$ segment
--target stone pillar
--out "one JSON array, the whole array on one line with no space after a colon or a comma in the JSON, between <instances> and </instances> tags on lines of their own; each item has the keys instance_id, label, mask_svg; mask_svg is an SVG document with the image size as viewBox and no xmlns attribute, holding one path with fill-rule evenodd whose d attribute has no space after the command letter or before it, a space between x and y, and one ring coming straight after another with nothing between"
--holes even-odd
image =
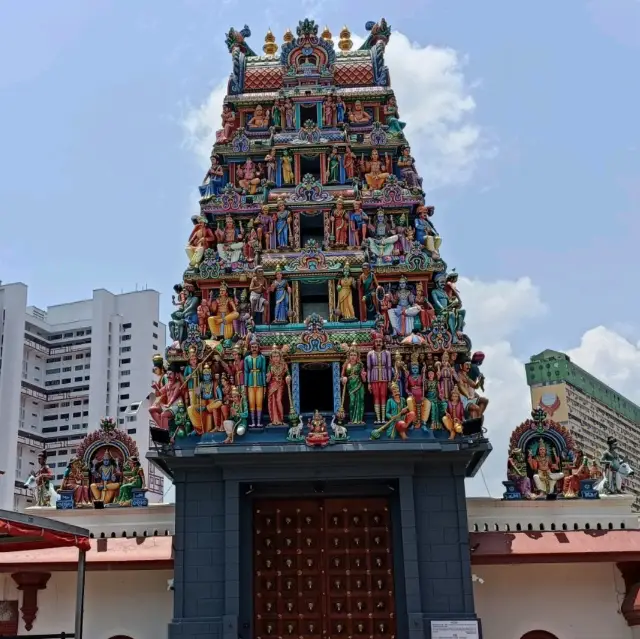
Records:
<instances>
[{"instance_id":1,"label":"stone pillar","mask_svg":"<svg viewBox=\"0 0 640 639\"><path fill-rule=\"evenodd\" d=\"M169 627L168 639L217 639L222 637L225 608L225 560L226 556L225 488L221 470L195 470L181 470L175 473L176 502L174 549L174 616Z\"/></svg>"},{"instance_id":2,"label":"stone pillar","mask_svg":"<svg viewBox=\"0 0 640 639\"><path fill-rule=\"evenodd\" d=\"M413 481L417 546L417 565L424 638L431 638L430 628L432 620L476 620L474 604L464 481L465 475L465 460L457 460L449 464L443 459L441 463L422 464L416 465ZM417 622L415 613L412 620L414 627Z\"/></svg>"},{"instance_id":3,"label":"stone pillar","mask_svg":"<svg viewBox=\"0 0 640 639\"><path fill-rule=\"evenodd\" d=\"M19 572L11 575L17 586L18 590L23 591L21 611L26 630L30 631L36 618L38 610L38 590L45 590L51 575L50 573L32 572Z\"/></svg>"}]
</instances>

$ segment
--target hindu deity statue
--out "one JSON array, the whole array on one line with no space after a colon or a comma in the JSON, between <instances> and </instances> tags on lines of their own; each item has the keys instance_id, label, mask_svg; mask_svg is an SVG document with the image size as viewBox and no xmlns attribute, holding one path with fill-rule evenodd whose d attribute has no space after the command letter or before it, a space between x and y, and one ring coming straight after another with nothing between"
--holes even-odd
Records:
<instances>
[{"instance_id":1,"label":"hindu deity statue","mask_svg":"<svg viewBox=\"0 0 640 639\"><path fill-rule=\"evenodd\" d=\"M261 208L261 212L256 221L258 238L262 250L272 250L276 248L275 226L273 220L273 216L269 210L269 206L265 204Z\"/></svg>"},{"instance_id":2,"label":"hindu deity statue","mask_svg":"<svg viewBox=\"0 0 640 639\"><path fill-rule=\"evenodd\" d=\"M218 227L215 232L218 243L217 248L220 259L227 264L231 264L239 262L243 253L244 245L243 239L244 239L241 227L236 227L234 220L230 215L226 215L223 229Z\"/></svg>"},{"instance_id":3,"label":"hindu deity statue","mask_svg":"<svg viewBox=\"0 0 640 639\"><path fill-rule=\"evenodd\" d=\"M257 266L255 270L254 274L250 282L249 288L250 292L250 309L253 320L257 324L263 324L264 314L268 303L267 294L269 286L264 273L263 267Z\"/></svg>"},{"instance_id":4,"label":"hindu deity statue","mask_svg":"<svg viewBox=\"0 0 640 639\"><path fill-rule=\"evenodd\" d=\"M446 404L446 409L442 420L445 427L450 434L448 439L454 439L456 435L462 433L464 419L465 421L464 407L460 399L460 393L457 386L454 386L449 395Z\"/></svg>"},{"instance_id":5,"label":"hindu deity statue","mask_svg":"<svg viewBox=\"0 0 640 639\"><path fill-rule=\"evenodd\" d=\"M281 97L277 97L272 108L271 117L272 122L273 126L278 129L282 128L284 117L284 107L283 100Z\"/></svg>"},{"instance_id":6,"label":"hindu deity statue","mask_svg":"<svg viewBox=\"0 0 640 639\"><path fill-rule=\"evenodd\" d=\"M374 148L371 152L371 159L365 162L363 154L361 161L364 167L364 176L369 189L374 190L382 189L386 180L391 173L391 157L386 152L384 162L380 159L378 150Z\"/></svg>"},{"instance_id":7,"label":"hindu deity statue","mask_svg":"<svg viewBox=\"0 0 640 639\"><path fill-rule=\"evenodd\" d=\"M370 235L366 240L367 249L372 259L381 260L388 258L394 254L395 246L399 239L397 234L390 235L391 228L387 221L385 213L383 209L378 209L373 223L369 224L369 229Z\"/></svg>"},{"instance_id":8,"label":"hindu deity statue","mask_svg":"<svg viewBox=\"0 0 640 639\"><path fill-rule=\"evenodd\" d=\"M234 301L228 294L228 287L224 281L220 286L218 297L210 302L211 315L208 319L209 328L211 332L212 337L221 336L226 340L232 339L234 334L234 326L233 322L239 318L239 314Z\"/></svg>"},{"instance_id":9,"label":"hindu deity statue","mask_svg":"<svg viewBox=\"0 0 640 639\"><path fill-rule=\"evenodd\" d=\"M250 344L250 352L245 356L244 363L244 378L250 418L250 426L255 428L261 426L262 413L264 401L266 382L267 367L264 355L260 353L259 343L254 336Z\"/></svg>"},{"instance_id":10,"label":"hindu deity statue","mask_svg":"<svg viewBox=\"0 0 640 639\"><path fill-rule=\"evenodd\" d=\"M472 380L470 375L471 365L471 361L467 359L462 364L457 374L458 386L461 396L461 400L465 408L465 411L469 418L477 418L483 415L489 402L487 398L480 396L476 391L480 382Z\"/></svg>"},{"instance_id":11,"label":"hindu deity statue","mask_svg":"<svg viewBox=\"0 0 640 639\"><path fill-rule=\"evenodd\" d=\"M420 245L424 247L433 260L440 260L439 248L441 244L441 238L438 234L433 224L429 218L433 216L435 208L422 205L418 207L416 217L414 223L416 235L416 240Z\"/></svg>"},{"instance_id":12,"label":"hindu deity statue","mask_svg":"<svg viewBox=\"0 0 640 639\"><path fill-rule=\"evenodd\" d=\"M200 368L198 358L197 349L195 345L191 345L188 350L188 362L183 371L184 382L187 386L189 402L191 405L195 405L196 401L196 393L198 392L200 383Z\"/></svg>"},{"instance_id":13,"label":"hindu deity statue","mask_svg":"<svg viewBox=\"0 0 640 639\"><path fill-rule=\"evenodd\" d=\"M517 489L520 494L527 499L533 499L531 481L527 472L527 464L524 453L520 448L514 447L509 451L508 462L507 476L509 480L514 482Z\"/></svg>"},{"instance_id":14,"label":"hindu deity statue","mask_svg":"<svg viewBox=\"0 0 640 639\"><path fill-rule=\"evenodd\" d=\"M290 246L291 226L291 212L287 209L283 198L279 198L277 204L277 210L275 216L275 224L276 244L277 248L286 248Z\"/></svg>"},{"instance_id":15,"label":"hindu deity statue","mask_svg":"<svg viewBox=\"0 0 640 639\"><path fill-rule=\"evenodd\" d=\"M601 457L600 462L605 480L604 490L610 494L617 494L623 492L623 479L633 474L633 471L617 448L617 438L610 436L607 439L607 449Z\"/></svg>"},{"instance_id":16,"label":"hindu deity statue","mask_svg":"<svg viewBox=\"0 0 640 639\"><path fill-rule=\"evenodd\" d=\"M234 424L231 432L223 443L233 443L235 433L240 435L244 434L247 426L248 414L247 401L240 389L236 387L231 387L230 394L229 416Z\"/></svg>"},{"instance_id":17,"label":"hindu deity statue","mask_svg":"<svg viewBox=\"0 0 640 639\"><path fill-rule=\"evenodd\" d=\"M248 129L252 130L259 129L265 129L269 127L270 112L269 109L263 109L262 105L257 105L254 111L252 117L248 121L246 125Z\"/></svg>"},{"instance_id":18,"label":"hindu deity statue","mask_svg":"<svg viewBox=\"0 0 640 639\"><path fill-rule=\"evenodd\" d=\"M243 288L240 293L240 298L234 300L239 315L233 326L235 334L242 338L246 336L247 332L246 326L246 322L251 316L251 307L249 299L249 295L247 289Z\"/></svg>"},{"instance_id":19,"label":"hindu deity statue","mask_svg":"<svg viewBox=\"0 0 640 639\"><path fill-rule=\"evenodd\" d=\"M431 293L432 303L437 316L442 316L452 336L452 343L458 343L464 326L466 312L461 307L461 300L458 294L450 298L447 292L447 276L439 272L434 278L436 286Z\"/></svg>"},{"instance_id":20,"label":"hindu deity statue","mask_svg":"<svg viewBox=\"0 0 640 639\"><path fill-rule=\"evenodd\" d=\"M97 455L93 460L91 474L93 481L90 486L91 493L94 501L101 501L107 504L112 503L118 495L121 484L122 476L122 471L120 468L118 459L112 457L107 447L104 451L100 460Z\"/></svg>"},{"instance_id":21,"label":"hindu deity statue","mask_svg":"<svg viewBox=\"0 0 640 639\"><path fill-rule=\"evenodd\" d=\"M236 113L234 112L229 104L224 104L222 111L222 138L219 142L229 142L232 138L236 123Z\"/></svg>"},{"instance_id":22,"label":"hindu deity statue","mask_svg":"<svg viewBox=\"0 0 640 639\"><path fill-rule=\"evenodd\" d=\"M400 350L395 352L393 359L393 381L398 384L401 396L405 397L405 383L408 372L403 356Z\"/></svg>"},{"instance_id":23,"label":"hindu deity statue","mask_svg":"<svg viewBox=\"0 0 640 639\"><path fill-rule=\"evenodd\" d=\"M371 123L372 118L370 114L364 109L360 100L357 100L349 111L348 118L349 116L349 122L353 125L367 125Z\"/></svg>"},{"instance_id":24,"label":"hindu deity statue","mask_svg":"<svg viewBox=\"0 0 640 639\"><path fill-rule=\"evenodd\" d=\"M346 110L346 106L341 96L337 96L335 105L336 115L336 120L337 124L342 124L345 122Z\"/></svg>"},{"instance_id":25,"label":"hindu deity statue","mask_svg":"<svg viewBox=\"0 0 640 639\"><path fill-rule=\"evenodd\" d=\"M188 285L184 286L177 284L174 289L178 295L178 301L176 301L176 296L172 294L172 304L178 308L171 314L171 319L169 322L169 332L172 339L177 344L186 338L188 324L198 324L197 310L200 300L194 293L192 286Z\"/></svg>"},{"instance_id":26,"label":"hindu deity statue","mask_svg":"<svg viewBox=\"0 0 640 639\"><path fill-rule=\"evenodd\" d=\"M199 265L203 258L205 250L214 246L216 241L214 233L208 226L205 218L198 216L194 216L191 218L194 226L185 249L189 262L190 268L195 268Z\"/></svg>"},{"instance_id":27,"label":"hindu deity statue","mask_svg":"<svg viewBox=\"0 0 640 639\"><path fill-rule=\"evenodd\" d=\"M323 446L329 443L330 439L327 430L326 421L319 411L315 410L313 417L309 418L308 423L308 433L305 439L307 445L313 447Z\"/></svg>"},{"instance_id":28,"label":"hindu deity statue","mask_svg":"<svg viewBox=\"0 0 640 639\"><path fill-rule=\"evenodd\" d=\"M554 449L550 455L545 442L541 437L537 443L537 450L532 450L535 446L529 449L527 461L533 472L533 481L538 496L543 497L555 492L556 483L564 478L564 474L560 469L560 459Z\"/></svg>"},{"instance_id":29,"label":"hindu deity statue","mask_svg":"<svg viewBox=\"0 0 640 639\"><path fill-rule=\"evenodd\" d=\"M376 276L369 263L362 264L362 272L359 278L359 284L366 317L361 319L370 320L374 318L378 312L378 303L377 292L379 285Z\"/></svg>"},{"instance_id":30,"label":"hindu deity statue","mask_svg":"<svg viewBox=\"0 0 640 639\"><path fill-rule=\"evenodd\" d=\"M456 386L458 380L457 373L451 363L449 353L445 351L442 355L441 360L436 362L435 363L437 374L439 392L439 396L444 400L448 400L453 390Z\"/></svg>"},{"instance_id":31,"label":"hindu deity statue","mask_svg":"<svg viewBox=\"0 0 640 639\"><path fill-rule=\"evenodd\" d=\"M275 184L276 176L276 170L277 164L275 154L270 152L265 156L264 160L266 168L266 179L269 184Z\"/></svg>"},{"instance_id":32,"label":"hindu deity statue","mask_svg":"<svg viewBox=\"0 0 640 639\"><path fill-rule=\"evenodd\" d=\"M343 395L348 392L349 402L349 421L353 424L360 424L364 422L365 383L367 380L367 373L361 359L355 342L347 351L347 358L342 367L342 375L341 380L344 388Z\"/></svg>"},{"instance_id":33,"label":"hindu deity statue","mask_svg":"<svg viewBox=\"0 0 640 639\"><path fill-rule=\"evenodd\" d=\"M429 406L425 401L425 378L423 372L420 368L420 364L416 353L412 354L409 373L406 378L406 392L410 409L415 413L416 417L420 424L426 423L427 419Z\"/></svg>"},{"instance_id":34,"label":"hindu deity statue","mask_svg":"<svg viewBox=\"0 0 640 639\"><path fill-rule=\"evenodd\" d=\"M442 430L442 419L446 411L447 403L443 401L439 393L438 382L435 369L430 365L426 365L423 373L425 381L425 401L426 406L423 411L424 417L423 429Z\"/></svg>"},{"instance_id":35,"label":"hindu deity statue","mask_svg":"<svg viewBox=\"0 0 640 639\"><path fill-rule=\"evenodd\" d=\"M402 151L401 155L397 162L401 174L408 188L422 188L422 178L418 175L414 159L411 155L409 146L405 146Z\"/></svg>"},{"instance_id":36,"label":"hindu deity statue","mask_svg":"<svg viewBox=\"0 0 640 639\"><path fill-rule=\"evenodd\" d=\"M258 173L258 171L252 159L248 157L244 164L237 167L236 174L238 182L238 186L245 190L247 192L252 195L256 193L258 187L261 183L261 179Z\"/></svg>"},{"instance_id":37,"label":"hindu deity statue","mask_svg":"<svg viewBox=\"0 0 640 639\"><path fill-rule=\"evenodd\" d=\"M70 461L65 471L61 485L61 491L73 491L73 504L77 507L89 506L92 503L89 495L88 476L88 468L81 457L75 455Z\"/></svg>"},{"instance_id":38,"label":"hindu deity statue","mask_svg":"<svg viewBox=\"0 0 640 639\"><path fill-rule=\"evenodd\" d=\"M292 165L292 158L290 152L286 149L282 152L281 162L282 182L285 186L294 184L295 177Z\"/></svg>"},{"instance_id":39,"label":"hindu deity statue","mask_svg":"<svg viewBox=\"0 0 640 639\"><path fill-rule=\"evenodd\" d=\"M154 405L157 405L161 399L161 392L167 381L167 372L164 363L164 357L160 354L155 354L152 359L153 368L153 372L156 377L156 380L152 382L151 386L155 396Z\"/></svg>"},{"instance_id":40,"label":"hindu deity statue","mask_svg":"<svg viewBox=\"0 0 640 639\"><path fill-rule=\"evenodd\" d=\"M206 335L208 330L208 320L210 313L208 303L206 299L202 299L199 304L196 310L197 318L197 322L200 334L203 339Z\"/></svg>"},{"instance_id":41,"label":"hindu deity statue","mask_svg":"<svg viewBox=\"0 0 640 639\"><path fill-rule=\"evenodd\" d=\"M343 159L343 164L347 180L351 180L354 178L357 160L357 157L348 145L345 149Z\"/></svg>"},{"instance_id":42,"label":"hindu deity statue","mask_svg":"<svg viewBox=\"0 0 640 639\"><path fill-rule=\"evenodd\" d=\"M425 331L430 328L432 323L436 316L435 311L432 305L428 300L424 293L424 286L422 282L416 283L415 303L420 309L419 317L422 330Z\"/></svg>"},{"instance_id":43,"label":"hindu deity statue","mask_svg":"<svg viewBox=\"0 0 640 639\"><path fill-rule=\"evenodd\" d=\"M233 350L233 359L230 368L231 379L232 385L240 389L244 388L244 369L243 350L241 344L236 344Z\"/></svg>"},{"instance_id":44,"label":"hindu deity statue","mask_svg":"<svg viewBox=\"0 0 640 639\"><path fill-rule=\"evenodd\" d=\"M399 282L398 288L393 297L394 307L388 310L388 315L390 324L394 335L408 336L414 331L414 323L415 317L419 315L421 310L419 306L415 303L415 296L408 286L407 278L403 275Z\"/></svg>"},{"instance_id":45,"label":"hindu deity statue","mask_svg":"<svg viewBox=\"0 0 640 639\"><path fill-rule=\"evenodd\" d=\"M562 482L562 493L564 497L570 499L579 497L580 493L580 481L590 478L590 473L588 459L581 450L577 450L573 462L562 466L567 470Z\"/></svg>"},{"instance_id":46,"label":"hindu deity statue","mask_svg":"<svg viewBox=\"0 0 640 639\"><path fill-rule=\"evenodd\" d=\"M49 507L53 505L51 502L53 482L55 475L47 463L47 454L43 450L37 457L39 467L35 474L35 496L37 506L44 507Z\"/></svg>"},{"instance_id":47,"label":"hindu deity statue","mask_svg":"<svg viewBox=\"0 0 640 639\"><path fill-rule=\"evenodd\" d=\"M172 365L167 374L167 381L160 391L159 401L149 408L149 412L151 417L155 422L159 428L169 431L171 423L179 410L185 410L183 395L183 382L178 368Z\"/></svg>"},{"instance_id":48,"label":"hindu deity statue","mask_svg":"<svg viewBox=\"0 0 640 639\"><path fill-rule=\"evenodd\" d=\"M146 485L144 471L137 456L131 456L124 462L122 470L122 482L117 496L114 501L121 506L131 506L133 498L133 490L138 489L144 489Z\"/></svg>"},{"instance_id":49,"label":"hindu deity statue","mask_svg":"<svg viewBox=\"0 0 640 639\"><path fill-rule=\"evenodd\" d=\"M409 233L409 229L407 226L405 213L404 212L397 217L397 221L395 223L394 232L397 237L394 247L394 254L399 255L404 255L408 253L410 248Z\"/></svg>"},{"instance_id":50,"label":"hindu deity statue","mask_svg":"<svg viewBox=\"0 0 640 639\"><path fill-rule=\"evenodd\" d=\"M285 121L286 129L291 130L296 128L295 108L290 98L286 98L284 107L285 113Z\"/></svg>"},{"instance_id":51,"label":"hindu deity statue","mask_svg":"<svg viewBox=\"0 0 640 639\"><path fill-rule=\"evenodd\" d=\"M334 96L330 94L325 99L323 103L323 127L335 127L337 122L337 111L336 104Z\"/></svg>"},{"instance_id":52,"label":"hindu deity statue","mask_svg":"<svg viewBox=\"0 0 640 639\"><path fill-rule=\"evenodd\" d=\"M274 346L270 354L270 359L266 377L267 385L267 404L270 421L270 425L284 425L284 419L285 409L284 405L285 393L291 381L288 370L288 366L284 358L284 353L278 346Z\"/></svg>"},{"instance_id":53,"label":"hindu deity statue","mask_svg":"<svg viewBox=\"0 0 640 639\"><path fill-rule=\"evenodd\" d=\"M407 399L400 395L398 384L393 381L390 386L391 396L386 402L385 407L385 416L388 424L386 431L388 437L393 438L398 434L403 439L407 439L406 432L410 425L415 422L415 413L411 411L407 403Z\"/></svg>"},{"instance_id":54,"label":"hindu deity statue","mask_svg":"<svg viewBox=\"0 0 640 639\"><path fill-rule=\"evenodd\" d=\"M341 321L352 321L356 320L355 312L353 302L353 291L357 285L355 279L351 276L349 263L346 261L343 271L343 277L338 280L337 287L337 310Z\"/></svg>"},{"instance_id":55,"label":"hindu deity statue","mask_svg":"<svg viewBox=\"0 0 640 639\"><path fill-rule=\"evenodd\" d=\"M353 205L354 207L349 216L350 230L349 245L355 247L360 247L365 241L367 233L367 229L368 217L362 209L362 205L359 200L355 200Z\"/></svg>"},{"instance_id":56,"label":"hindu deity statue","mask_svg":"<svg viewBox=\"0 0 640 639\"><path fill-rule=\"evenodd\" d=\"M348 223L347 214L344 208L344 199L340 196L336 202L336 206L331 215L331 225L332 231L331 233L333 240L335 246L346 246L348 243L348 232L349 228Z\"/></svg>"},{"instance_id":57,"label":"hindu deity statue","mask_svg":"<svg viewBox=\"0 0 640 639\"><path fill-rule=\"evenodd\" d=\"M375 423L383 423L384 419L384 407L386 406L388 385L393 380L392 360L390 352L384 348L384 339L382 334L376 333L373 338L373 349L367 354L367 374L368 390L373 395L375 418Z\"/></svg>"},{"instance_id":58,"label":"hindu deity statue","mask_svg":"<svg viewBox=\"0 0 640 639\"><path fill-rule=\"evenodd\" d=\"M194 430L196 434L201 435L214 430L214 426L217 431L220 427L220 410L222 406L222 389L220 384L215 382L212 370L210 364L206 362L202 368L202 372L194 389L193 396L187 409L188 415Z\"/></svg>"},{"instance_id":59,"label":"hindu deity statue","mask_svg":"<svg viewBox=\"0 0 640 639\"><path fill-rule=\"evenodd\" d=\"M278 265L275 272L275 278L270 287L270 291L274 293L274 312L273 323L285 324L289 322L290 302L290 298L292 290L286 279L284 279L281 267Z\"/></svg>"},{"instance_id":60,"label":"hindu deity statue","mask_svg":"<svg viewBox=\"0 0 640 639\"><path fill-rule=\"evenodd\" d=\"M208 199L220 195L221 190L224 182L224 171L220 157L217 153L212 153L210 157L211 165L205 177L201 186L199 186L199 191L202 199Z\"/></svg>"},{"instance_id":61,"label":"hindu deity statue","mask_svg":"<svg viewBox=\"0 0 640 639\"><path fill-rule=\"evenodd\" d=\"M473 353L471 360L471 365L468 374L470 378L475 382L477 382L477 387L484 392L484 383L485 379L484 374L480 371L485 358L485 353L478 351Z\"/></svg>"},{"instance_id":62,"label":"hindu deity statue","mask_svg":"<svg viewBox=\"0 0 640 639\"><path fill-rule=\"evenodd\" d=\"M326 175L326 180L327 184L331 184L340 183L340 158L337 147L334 146L327 160Z\"/></svg>"}]
</instances>

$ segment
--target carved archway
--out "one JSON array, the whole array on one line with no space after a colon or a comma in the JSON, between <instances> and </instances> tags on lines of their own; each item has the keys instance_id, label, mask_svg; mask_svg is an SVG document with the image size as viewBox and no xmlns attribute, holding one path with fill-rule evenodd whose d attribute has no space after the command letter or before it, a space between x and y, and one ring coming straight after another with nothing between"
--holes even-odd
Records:
<instances>
[{"instance_id":1,"label":"carved archway","mask_svg":"<svg viewBox=\"0 0 640 639\"><path fill-rule=\"evenodd\" d=\"M559 639L554 635L546 631L534 630L527 633L520 638L522 639Z\"/></svg>"}]
</instances>

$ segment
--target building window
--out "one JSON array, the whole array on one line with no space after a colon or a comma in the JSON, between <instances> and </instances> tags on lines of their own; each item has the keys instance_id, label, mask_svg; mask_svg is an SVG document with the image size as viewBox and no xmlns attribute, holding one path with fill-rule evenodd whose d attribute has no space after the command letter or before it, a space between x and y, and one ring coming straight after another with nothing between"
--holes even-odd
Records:
<instances>
[{"instance_id":1,"label":"building window","mask_svg":"<svg viewBox=\"0 0 640 639\"><path fill-rule=\"evenodd\" d=\"M54 368L56 369L51 369L46 371L46 375L50 375L60 373L61 368Z\"/></svg>"},{"instance_id":2,"label":"building window","mask_svg":"<svg viewBox=\"0 0 640 639\"><path fill-rule=\"evenodd\" d=\"M72 356L68 355L67 356L63 356L63 361L68 361L72 360Z\"/></svg>"},{"instance_id":3,"label":"building window","mask_svg":"<svg viewBox=\"0 0 640 639\"><path fill-rule=\"evenodd\" d=\"M80 365L76 365L75 368L76 371L81 370L83 370L84 367L81 363Z\"/></svg>"},{"instance_id":4,"label":"building window","mask_svg":"<svg viewBox=\"0 0 640 639\"><path fill-rule=\"evenodd\" d=\"M64 367L62 370L62 372L70 372L72 370L71 367Z\"/></svg>"},{"instance_id":5,"label":"building window","mask_svg":"<svg viewBox=\"0 0 640 639\"><path fill-rule=\"evenodd\" d=\"M127 432L129 435L136 434L136 428L130 428L132 429L127 429Z\"/></svg>"},{"instance_id":6,"label":"building window","mask_svg":"<svg viewBox=\"0 0 640 639\"><path fill-rule=\"evenodd\" d=\"M122 330L126 330L131 329L132 325L131 323L126 323L122 325Z\"/></svg>"},{"instance_id":7,"label":"building window","mask_svg":"<svg viewBox=\"0 0 640 639\"><path fill-rule=\"evenodd\" d=\"M130 370L124 370L122 371L121 372L121 376L128 376L132 373L131 372Z\"/></svg>"},{"instance_id":8,"label":"building window","mask_svg":"<svg viewBox=\"0 0 640 639\"><path fill-rule=\"evenodd\" d=\"M130 396L128 395L130 394L124 394L119 396L120 400L128 400Z\"/></svg>"},{"instance_id":9,"label":"building window","mask_svg":"<svg viewBox=\"0 0 640 639\"><path fill-rule=\"evenodd\" d=\"M125 359L121 359L120 362L121 365L129 364L131 362L131 358L123 358Z\"/></svg>"},{"instance_id":10,"label":"building window","mask_svg":"<svg viewBox=\"0 0 640 639\"><path fill-rule=\"evenodd\" d=\"M62 385L63 384L71 383L71 378L63 378L61 381Z\"/></svg>"},{"instance_id":11,"label":"building window","mask_svg":"<svg viewBox=\"0 0 640 639\"><path fill-rule=\"evenodd\" d=\"M57 431L59 429L56 427L44 427L42 430L43 434L46 433L52 433Z\"/></svg>"},{"instance_id":12,"label":"building window","mask_svg":"<svg viewBox=\"0 0 640 639\"><path fill-rule=\"evenodd\" d=\"M125 346L127 347L121 347L120 349L120 353L124 353L132 351L130 346Z\"/></svg>"},{"instance_id":13,"label":"building window","mask_svg":"<svg viewBox=\"0 0 640 639\"><path fill-rule=\"evenodd\" d=\"M158 335L157 333L153 333L153 338L158 339Z\"/></svg>"},{"instance_id":14,"label":"building window","mask_svg":"<svg viewBox=\"0 0 640 639\"><path fill-rule=\"evenodd\" d=\"M156 351L158 350L158 346L154 344L152 347L153 350Z\"/></svg>"},{"instance_id":15,"label":"building window","mask_svg":"<svg viewBox=\"0 0 640 639\"><path fill-rule=\"evenodd\" d=\"M133 337L129 334L125 335L122 335L121 337L121 341L127 341L131 340L131 337Z\"/></svg>"},{"instance_id":16,"label":"building window","mask_svg":"<svg viewBox=\"0 0 640 639\"><path fill-rule=\"evenodd\" d=\"M130 386L130 382L123 382L119 384L120 389L121 388L129 388Z\"/></svg>"}]
</instances>

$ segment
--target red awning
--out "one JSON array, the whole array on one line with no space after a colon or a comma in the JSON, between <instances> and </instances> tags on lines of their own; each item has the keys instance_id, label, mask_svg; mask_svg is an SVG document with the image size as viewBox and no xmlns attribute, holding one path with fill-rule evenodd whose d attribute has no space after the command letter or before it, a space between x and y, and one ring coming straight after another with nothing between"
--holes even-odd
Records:
<instances>
[{"instance_id":1,"label":"red awning","mask_svg":"<svg viewBox=\"0 0 640 639\"><path fill-rule=\"evenodd\" d=\"M21 551L35 549L48 549L64 547L74 547L87 552L90 548L89 531L75 526L71 526L49 519L0 510L0 552Z\"/></svg>"}]
</instances>

